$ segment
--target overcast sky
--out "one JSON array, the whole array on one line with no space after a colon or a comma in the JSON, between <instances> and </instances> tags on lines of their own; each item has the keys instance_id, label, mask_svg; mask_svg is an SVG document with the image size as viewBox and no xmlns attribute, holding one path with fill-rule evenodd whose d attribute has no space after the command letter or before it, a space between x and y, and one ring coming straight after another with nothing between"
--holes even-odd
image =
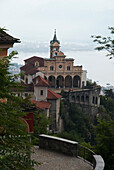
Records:
<instances>
[{"instance_id":1,"label":"overcast sky","mask_svg":"<svg viewBox=\"0 0 114 170\"><path fill-rule=\"evenodd\" d=\"M86 43L93 43L90 35L99 35L108 36L109 31L108 30L108 26L114 26L114 0L56 0L58 1L50 0L0 0L0 27L5 27L9 30L8 33L15 37L20 39L22 42L27 41L48 42L53 38L54 29L57 29L57 36L61 43L69 42ZM110 72L110 82L114 84L113 76L114 72L114 59L111 65L113 65ZM108 71L110 68L110 62L107 58L107 69L103 69ZM84 59L85 62L90 62L90 61L87 55L87 59ZM103 64L99 63L99 68ZM91 72L93 71L88 69L90 68L85 68ZM106 75L105 80L108 75L106 71ZM96 74L100 74L97 71L96 69ZM80 56L79 52L77 56ZM96 60L99 58L97 58L95 54ZM92 65L94 63L88 63ZM100 79L103 77L102 74ZM80 62L83 60L79 61Z\"/></svg>"},{"instance_id":2,"label":"overcast sky","mask_svg":"<svg viewBox=\"0 0 114 170\"><path fill-rule=\"evenodd\" d=\"M55 28L57 29L57 32L62 41L66 40L81 41L86 41L90 40L90 36L94 34L102 34L107 35L107 30L108 26L113 26L114 20L114 0L56 0L58 1L50 0L0 0L0 26L3 27L5 26L11 33L22 40L35 40L33 39L42 40L49 40L52 35Z\"/></svg>"}]
</instances>

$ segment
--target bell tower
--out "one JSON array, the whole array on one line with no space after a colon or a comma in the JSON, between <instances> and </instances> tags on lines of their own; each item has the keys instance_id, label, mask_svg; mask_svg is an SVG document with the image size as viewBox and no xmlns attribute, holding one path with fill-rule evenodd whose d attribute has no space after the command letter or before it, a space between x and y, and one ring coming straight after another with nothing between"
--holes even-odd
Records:
<instances>
[{"instance_id":1,"label":"bell tower","mask_svg":"<svg viewBox=\"0 0 114 170\"><path fill-rule=\"evenodd\" d=\"M60 48L60 42L61 41L57 40L56 32L56 28L55 30L53 40L50 41L50 58L55 58L53 57L57 56L58 53Z\"/></svg>"}]
</instances>

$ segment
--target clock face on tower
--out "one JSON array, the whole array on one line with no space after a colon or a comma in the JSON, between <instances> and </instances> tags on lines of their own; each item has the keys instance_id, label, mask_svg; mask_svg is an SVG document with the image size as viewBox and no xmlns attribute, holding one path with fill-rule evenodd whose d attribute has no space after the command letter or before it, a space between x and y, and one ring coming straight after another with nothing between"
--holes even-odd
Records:
<instances>
[{"instance_id":1,"label":"clock face on tower","mask_svg":"<svg viewBox=\"0 0 114 170\"><path fill-rule=\"evenodd\" d=\"M62 65L59 65L60 70L62 67Z\"/></svg>"}]
</instances>

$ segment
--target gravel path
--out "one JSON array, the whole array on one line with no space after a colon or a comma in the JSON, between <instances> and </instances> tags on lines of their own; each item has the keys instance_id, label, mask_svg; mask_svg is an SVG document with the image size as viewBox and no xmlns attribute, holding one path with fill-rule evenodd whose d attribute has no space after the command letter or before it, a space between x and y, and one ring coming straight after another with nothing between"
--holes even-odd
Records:
<instances>
[{"instance_id":1,"label":"gravel path","mask_svg":"<svg viewBox=\"0 0 114 170\"><path fill-rule=\"evenodd\" d=\"M42 164L37 167L35 167L35 170L92 170L92 167L88 164L82 160L79 159L74 157L65 155L58 153L54 152L41 149L39 149L35 147L34 150L34 152L36 153L32 154L32 158L41 163Z\"/></svg>"}]
</instances>

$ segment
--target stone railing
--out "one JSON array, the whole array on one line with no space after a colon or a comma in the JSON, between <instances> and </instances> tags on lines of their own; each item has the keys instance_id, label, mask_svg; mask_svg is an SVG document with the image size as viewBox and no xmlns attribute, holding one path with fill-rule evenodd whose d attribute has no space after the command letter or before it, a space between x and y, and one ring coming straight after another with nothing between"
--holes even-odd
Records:
<instances>
[{"instance_id":1,"label":"stone railing","mask_svg":"<svg viewBox=\"0 0 114 170\"><path fill-rule=\"evenodd\" d=\"M102 159L101 155L93 155L94 159L94 170L103 170L105 165L103 158Z\"/></svg>"},{"instance_id":2,"label":"stone railing","mask_svg":"<svg viewBox=\"0 0 114 170\"><path fill-rule=\"evenodd\" d=\"M51 150L63 153L69 155L77 157L82 159L88 163L92 166L94 170L103 170L104 168L104 162L103 158L99 155L97 155L91 150L83 146L79 145L79 143L74 141L69 140L57 137L46 135L43 134L39 136L39 148L50 150Z\"/></svg>"},{"instance_id":3,"label":"stone railing","mask_svg":"<svg viewBox=\"0 0 114 170\"><path fill-rule=\"evenodd\" d=\"M53 137L55 136L43 135L43 134L39 136L39 148L41 148L51 150L57 151L59 152L73 156L76 156L77 157L78 152L77 154L78 147L77 149L78 145L78 142L73 141L64 139L63 138Z\"/></svg>"}]
</instances>

